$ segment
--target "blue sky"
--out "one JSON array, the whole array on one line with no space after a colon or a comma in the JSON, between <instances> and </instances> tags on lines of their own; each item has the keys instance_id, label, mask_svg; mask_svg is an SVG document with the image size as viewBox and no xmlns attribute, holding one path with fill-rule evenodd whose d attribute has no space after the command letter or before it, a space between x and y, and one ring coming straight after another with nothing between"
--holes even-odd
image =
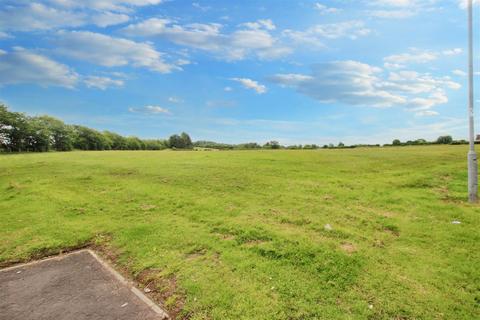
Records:
<instances>
[{"instance_id":1,"label":"blue sky","mask_svg":"<svg viewBox=\"0 0 480 320\"><path fill-rule=\"evenodd\" d=\"M0 99L13 110L36 114L50 114L68 122L145 138L162 138L185 130L196 140L210 140L232 143L277 140L284 144L329 143L386 143L397 137L403 140L419 138L434 139L439 135L450 134L459 139L466 137L466 13L464 0L279 1L93 0L78 1L72 0L14 1L0 0Z\"/></svg>"}]
</instances>

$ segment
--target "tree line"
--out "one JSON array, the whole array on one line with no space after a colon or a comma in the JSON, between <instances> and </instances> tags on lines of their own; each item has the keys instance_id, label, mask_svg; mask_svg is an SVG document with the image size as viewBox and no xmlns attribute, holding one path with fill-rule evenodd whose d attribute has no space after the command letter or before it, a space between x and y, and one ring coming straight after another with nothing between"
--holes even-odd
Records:
<instances>
[{"instance_id":1,"label":"tree line","mask_svg":"<svg viewBox=\"0 0 480 320\"><path fill-rule=\"evenodd\" d=\"M329 149L346 149L366 147L384 147L399 146L422 145L449 144L455 145L464 144L468 144L468 141L464 140L454 140L450 135L437 137L439 138L434 141L428 141L424 139L410 140L402 142L398 139L393 140L392 144L362 144L346 145L342 142L335 144L332 143L321 146L316 144L281 145L278 141L270 141L262 145L255 143L229 144L213 142L214 141L197 141L193 143L194 147L210 149L228 150L258 149L277 149L300 150Z\"/></svg>"},{"instance_id":2,"label":"tree line","mask_svg":"<svg viewBox=\"0 0 480 320\"><path fill-rule=\"evenodd\" d=\"M443 135L445 136L440 136L434 141L428 141L424 139L410 140L403 142L398 139L393 140L391 144L383 145L386 146L401 146L420 145L424 145L445 144L450 144L455 145L466 144L470 143L466 140L455 140L449 135Z\"/></svg>"},{"instance_id":3,"label":"tree line","mask_svg":"<svg viewBox=\"0 0 480 320\"><path fill-rule=\"evenodd\" d=\"M380 144L367 145L361 144L347 146L341 142L335 145L331 144L320 146L315 144L295 145L282 145L277 141L270 141L262 145L255 142L236 144L228 144L209 141L199 141L193 142L187 133L175 134L166 139L143 139L133 136L126 137L110 131L100 131L83 126L66 124L62 121L53 117L45 115L41 116L29 116L23 113L9 111L5 105L0 105L0 152L34 152L84 150L161 150L169 148L174 149L205 149L228 150L263 149L305 149L303 150L366 147L380 147ZM383 147L392 146L425 145L432 144L468 144L466 140L453 140L451 136L441 136L435 141L429 142L424 139L402 142L398 139L393 140L392 144L384 144Z\"/></svg>"},{"instance_id":4,"label":"tree line","mask_svg":"<svg viewBox=\"0 0 480 320\"><path fill-rule=\"evenodd\" d=\"M113 132L107 131L102 132L83 126L66 124L61 120L48 116L29 116L22 113L9 111L5 105L0 105L0 150L4 152L44 152L53 150L58 151L70 151L75 149L82 150L160 150L168 148L193 148L193 145L188 134L174 135L167 140L157 139L142 139L133 136L125 137Z\"/></svg>"}]
</instances>

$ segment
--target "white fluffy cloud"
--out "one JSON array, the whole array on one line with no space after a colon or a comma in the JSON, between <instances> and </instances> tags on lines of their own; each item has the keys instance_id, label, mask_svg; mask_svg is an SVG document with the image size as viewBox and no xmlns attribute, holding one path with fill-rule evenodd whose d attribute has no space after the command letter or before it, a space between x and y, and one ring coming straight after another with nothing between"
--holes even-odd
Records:
<instances>
[{"instance_id":1,"label":"white fluffy cloud","mask_svg":"<svg viewBox=\"0 0 480 320\"><path fill-rule=\"evenodd\" d=\"M24 83L35 84L43 86L60 86L70 88L74 87L79 78L78 74L65 65L52 60L47 57L27 50L22 48L16 47L10 52L0 50L0 85L11 84L19 84Z\"/></svg>"},{"instance_id":2,"label":"white fluffy cloud","mask_svg":"<svg viewBox=\"0 0 480 320\"><path fill-rule=\"evenodd\" d=\"M158 106L148 105L148 106L137 108L128 108L129 112L136 113L155 114L171 114L171 113L168 109Z\"/></svg>"},{"instance_id":3,"label":"white fluffy cloud","mask_svg":"<svg viewBox=\"0 0 480 320\"><path fill-rule=\"evenodd\" d=\"M67 8L89 8L97 10L103 10L118 11L127 12L136 7L155 5L159 4L163 2L163 0L80 0L47 0L47 2L60 6Z\"/></svg>"},{"instance_id":4,"label":"white fluffy cloud","mask_svg":"<svg viewBox=\"0 0 480 320\"><path fill-rule=\"evenodd\" d=\"M463 77L467 76L467 73L465 71L458 69L456 69L452 71L452 75L453 74L457 76Z\"/></svg>"},{"instance_id":5,"label":"white fluffy cloud","mask_svg":"<svg viewBox=\"0 0 480 320\"><path fill-rule=\"evenodd\" d=\"M377 107L388 107L398 104L404 104L406 101L405 97L381 89L380 83L382 82L379 76L381 69L362 63L355 61L338 61L326 63L318 64L312 67L312 75L292 74L279 74L272 77L271 80L282 85L292 87L301 93L309 96L321 102L326 103L336 102L354 105L367 105Z\"/></svg>"},{"instance_id":6,"label":"white fluffy cloud","mask_svg":"<svg viewBox=\"0 0 480 320\"><path fill-rule=\"evenodd\" d=\"M368 2L372 5L383 6L402 7L410 7L426 1L418 0L374 0Z\"/></svg>"},{"instance_id":7,"label":"white fluffy cloud","mask_svg":"<svg viewBox=\"0 0 480 320\"><path fill-rule=\"evenodd\" d=\"M113 37L102 34L85 31L76 31L70 32L60 31L57 35L55 42L57 53L63 55L76 59L81 60L108 67L123 66L130 65L136 67L143 67L155 72L168 73L176 70L180 70L180 67L174 64L168 63L163 59L163 54L159 52L149 43L136 42L126 39Z\"/></svg>"},{"instance_id":8,"label":"white fluffy cloud","mask_svg":"<svg viewBox=\"0 0 480 320\"><path fill-rule=\"evenodd\" d=\"M421 110L423 111L419 111L415 113L418 116L435 116L439 115L439 113L435 111L429 110Z\"/></svg>"},{"instance_id":9,"label":"white fluffy cloud","mask_svg":"<svg viewBox=\"0 0 480 320\"><path fill-rule=\"evenodd\" d=\"M425 111L430 109L436 105L440 104L444 104L448 102L448 98L445 93L444 91L440 90L437 91L432 93L429 97L423 98L417 97L410 100L410 103L412 107L411 109L415 111Z\"/></svg>"},{"instance_id":10,"label":"white fluffy cloud","mask_svg":"<svg viewBox=\"0 0 480 320\"><path fill-rule=\"evenodd\" d=\"M406 107L417 112L428 110L439 104L443 104L449 102L446 93L446 89L457 89L461 86L447 77L436 78L428 74L423 74L413 71L390 72L386 74L382 69L355 61L336 61L327 63L318 64L312 67L312 71L310 75L298 74L277 74L270 79L280 85L294 88L299 92L315 99L323 103L337 103L377 107L390 107L398 105Z\"/></svg>"},{"instance_id":11,"label":"white fluffy cloud","mask_svg":"<svg viewBox=\"0 0 480 320\"><path fill-rule=\"evenodd\" d=\"M222 25L215 23L206 24L202 23L195 23L183 25L174 22L168 19L152 18L136 24L132 24L124 28L124 32L129 35L133 36L154 37L168 40L178 45L206 51L213 53L219 57L229 60L241 60L251 56L255 56L264 59L271 59L281 57L290 53L291 49L283 45L269 32L276 28L271 20L259 20L255 22L241 24L239 29L231 33L222 33Z\"/></svg>"},{"instance_id":12,"label":"white fluffy cloud","mask_svg":"<svg viewBox=\"0 0 480 320\"><path fill-rule=\"evenodd\" d=\"M124 85L124 81L120 79L115 79L104 76L88 76L82 77L66 65L57 62L45 56L25 49L20 47L16 47L10 52L0 50L0 85L23 84L21 83L32 84L36 84L44 87L53 86L59 86L69 88L74 88L80 81L89 88L95 88L104 90L110 87L120 87Z\"/></svg>"},{"instance_id":13,"label":"white fluffy cloud","mask_svg":"<svg viewBox=\"0 0 480 320\"><path fill-rule=\"evenodd\" d=\"M10 34L6 33L7 32L0 31L0 40L10 39L13 38Z\"/></svg>"},{"instance_id":14,"label":"white fluffy cloud","mask_svg":"<svg viewBox=\"0 0 480 320\"><path fill-rule=\"evenodd\" d=\"M92 16L91 17L91 21L96 25L100 27L106 27L108 26L120 24L129 21L130 17L129 16L125 14L108 12L102 12L104 13L99 13Z\"/></svg>"},{"instance_id":15,"label":"white fluffy cloud","mask_svg":"<svg viewBox=\"0 0 480 320\"><path fill-rule=\"evenodd\" d=\"M268 30L274 30L277 28L276 27L272 21L271 19L261 19L255 22L249 22L241 24L241 26L244 26L250 29L255 29L255 30L264 28Z\"/></svg>"},{"instance_id":16,"label":"white fluffy cloud","mask_svg":"<svg viewBox=\"0 0 480 320\"><path fill-rule=\"evenodd\" d=\"M417 48L410 48L408 52L404 53L391 55L384 58L384 67L388 69L402 69L407 67L407 65L414 64L426 64L438 59L443 56L445 57L449 57L461 54L464 52L461 48L445 49L445 50L436 52L427 50L421 50Z\"/></svg>"},{"instance_id":17,"label":"white fluffy cloud","mask_svg":"<svg viewBox=\"0 0 480 320\"><path fill-rule=\"evenodd\" d=\"M366 27L364 21L352 20L343 22L327 24L319 24L302 31L289 30L289 29L283 31L283 35L297 43L317 46L320 47L324 46L324 41L328 39L333 39L346 38L355 39L370 34L371 30Z\"/></svg>"},{"instance_id":18,"label":"white fluffy cloud","mask_svg":"<svg viewBox=\"0 0 480 320\"><path fill-rule=\"evenodd\" d=\"M195 8L200 10L204 12L208 11L212 9L212 7L208 6L204 6L197 2L193 2L192 5Z\"/></svg>"},{"instance_id":19,"label":"white fluffy cloud","mask_svg":"<svg viewBox=\"0 0 480 320\"><path fill-rule=\"evenodd\" d=\"M398 72L390 72L388 77L383 84L383 87L391 90L415 94L426 93L433 92L437 88L441 87L456 90L460 88L459 84L451 80L450 77L434 77L427 73L421 73L414 71L403 70Z\"/></svg>"},{"instance_id":20,"label":"white fluffy cloud","mask_svg":"<svg viewBox=\"0 0 480 320\"><path fill-rule=\"evenodd\" d=\"M110 87L121 87L124 85L124 81L119 79L113 79L109 77L91 76L87 76L84 80L85 85L90 88L96 88L101 90L105 90Z\"/></svg>"},{"instance_id":21,"label":"white fluffy cloud","mask_svg":"<svg viewBox=\"0 0 480 320\"><path fill-rule=\"evenodd\" d=\"M130 25L124 29L125 33L131 35L147 37L158 37L167 39L177 44L209 51L215 51L220 50L221 42L226 36L220 33L221 25L219 24L189 24L184 26L175 24L170 20L166 19L152 18L136 24Z\"/></svg>"},{"instance_id":22,"label":"white fluffy cloud","mask_svg":"<svg viewBox=\"0 0 480 320\"><path fill-rule=\"evenodd\" d=\"M377 18L396 19L403 19L411 17L417 14L416 13L415 11L405 10L373 10L368 13L372 16Z\"/></svg>"},{"instance_id":23,"label":"white fluffy cloud","mask_svg":"<svg viewBox=\"0 0 480 320\"><path fill-rule=\"evenodd\" d=\"M451 56L458 55L463 53L463 49L461 48L455 48L451 49L448 49L443 51L442 53L447 56Z\"/></svg>"},{"instance_id":24,"label":"white fluffy cloud","mask_svg":"<svg viewBox=\"0 0 480 320\"><path fill-rule=\"evenodd\" d=\"M302 31L287 29L282 31L275 35L276 26L269 18L240 24L233 32L223 32L223 25L216 23L202 23L180 24L169 19L151 18L139 23L129 25L123 29L125 34L132 36L138 36L165 39L178 45L209 52L214 54L218 57L228 60L241 60L250 57L256 57L262 59L272 59L284 57L294 50L284 42L312 45L320 47L324 46L324 41L342 38L356 39L367 35L371 32L362 21L353 20L336 23L324 24L319 24Z\"/></svg>"},{"instance_id":25,"label":"white fluffy cloud","mask_svg":"<svg viewBox=\"0 0 480 320\"><path fill-rule=\"evenodd\" d=\"M7 30L23 31L40 30L46 30L55 28L70 27L77 27L85 24L86 17L84 15L49 7L43 4L34 2L26 5L18 6L6 6L0 9L0 29Z\"/></svg>"},{"instance_id":26,"label":"white fluffy cloud","mask_svg":"<svg viewBox=\"0 0 480 320\"><path fill-rule=\"evenodd\" d=\"M17 31L49 30L54 29L69 28L73 28L91 24L103 27L124 23L131 19L129 15L135 7L158 4L162 2L161 0L135 0L125 1L103 0L39 0L34 2L28 1L19 1L13 5L5 5L0 8L0 28L4 30Z\"/></svg>"},{"instance_id":27,"label":"white fluffy cloud","mask_svg":"<svg viewBox=\"0 0 480 320\"><path fill-rule=\"evenodd\" d=\"M438 56L436 53L432 52L415 50L411 50L411 52L393 55L385 57L383 61L387 64L386 66L392 65L399 66L404 66L407 64L413 63L420 64L430 62L436 60Z\"/></svg>"},{"instance_id":28,"label":"white fluffy cloud","mask_svg":"<svg viewBox=\"0 0 480 320\"><path fill-rule=\"evenodd\" d=\"M314 9L318 10L321 14L332 14L340 12L341 10L337 8L333 7L329 7L319 2L316 2L314 5Z\"/></svg>"},{"instance_id":29,"label":"white fluffy cloud","mask_svg":"<svg viewBox=\"0 0 480 320\"><path fill-rule=\"evenodd\" d=\"M172 103L179 104L177 103L182 103L183 101L182 99L174 96L172 96L168 98L168 101Z\"/></svg>"},{"instance_id":30,"label":"white fluffy cloud","mask_svg":"<svg viewBox=\"0 0 480 320\"><path fill-rule=\"evenodd\" d=\"M238 82L244 87L248 89L252 89L252 90L256 91L257 94L261 94L266 93L267 89L265 85L260 84L256 81L251 79L245 78L231 78L231 80Z\"/></svg>"},{"instance_id":31,"label":"white fluffy cloud","mask_svg":"<svg viewBox=\"0 0 480 320\"><path fill-rule=\"evenodd\" d=\"M378 18L393 19L403 19L411 17L425 11L432 11L436 9L437 0L380 0L372 1L368 0L370 1L365 1L367 5L374 8L374 9L366 11L371 16Z\"/></svg>"}]
</instances>

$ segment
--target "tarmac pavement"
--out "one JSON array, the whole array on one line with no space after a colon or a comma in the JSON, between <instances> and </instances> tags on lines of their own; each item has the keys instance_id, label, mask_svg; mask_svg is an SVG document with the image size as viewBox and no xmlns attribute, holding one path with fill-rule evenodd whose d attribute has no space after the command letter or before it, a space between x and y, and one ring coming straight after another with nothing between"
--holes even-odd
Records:
<instances>
[{"instance_id":1,"label":"tarmac pavement","mask_svg":"<svg viewBox=\"0 0 480 320\"><path fill-rule=\"evenodd\" d=\"M73 253L0 270L0 320L129 320L152 320L167 319L167 314L104 262L89 250L82 250Z\"/></svg>"}]
</instances>

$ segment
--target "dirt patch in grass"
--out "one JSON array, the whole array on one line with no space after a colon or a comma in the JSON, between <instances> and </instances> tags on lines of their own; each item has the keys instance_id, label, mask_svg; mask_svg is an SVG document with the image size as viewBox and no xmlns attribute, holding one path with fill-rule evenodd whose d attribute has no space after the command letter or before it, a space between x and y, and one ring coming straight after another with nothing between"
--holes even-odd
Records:
<instances>
[{"instance_id":1,"label":"dirt patch in grass","mask_svg":"<svg viewBox=\"0 0 480 320\"><path fill-rule=\"evenodd\" d=\"M382 210L381 215L388 218L394 217L396 214L394 212L388 211L383 211Z\"/></svg>"},{"instance_id":2,"label":"dirt patch in grass","mask_svg":"<svg viewBox=\"0 0 480 320\"><path fill-rule=\"evenodd\" d=\"M207 248L206 248L199 246L198 246L189 251L186 255L186 259L189 260L193 260L195 259L203 256L206 255L207 251L208 251Z\"/></svg>"},{"instance_id":3,"label":"dirt patch in grass","mask_svg":"<svg viewBox=\"0 0 480 320\"><path fill-rule=\"evenodd\" d=\"M385 243L381 240L379 239L375 239L373 242L372 246L379 248L383 248L385 247Z\"/></svg>"},{"instance_id":4,"label":"dirt patch in grass","mask_svg":"<svg viewBox=\"0 0 480 320\"><path fill-rule=\"evenodd\" d=\"M461 203L466 201L462 198L460 198L457 196L452 195L447 185L442 185L435 189L441 200L447 203L454 203L456 204Z\"/></svg>"},{"instance_id":5,"label":"dirt patch in grass","mask_svg":"<svg viewBox=\"0 0 480 320\"><path fill-rule=\"evenodd\" d=\"M197 253L193 253L187 254L186 259L187 260L194 260L203 256L204 256L204 253L199 252Z\"/></svg>"},{"instance_id":6,"label":"dirt patch in grass","mask_svg":"<svg viewBox=\"0 0 480 320\"><path fill-rule=\"evenodd\" d=\"M264 243L268 242L267 240L263 240L258 239L249 241L243 243L244 246L249 247L254 247Z\"/></svg>"},{"instance_id":7,"label":"dirt patch in grass","mask_svg":"<svg viewBox=\"0 0 480 320\"><path fill-rule=\"evenodd\" d=\"M283 211L278 209L272 208L271 208L262 215L264 215L268 217L273 216L278 216L282 215L282 216L286 213Z\"/></svg>"},{"instance_id":8,"label":"dirt patch in grass","mask_svg":"<svg viewBox=\"0 0 480 320\"><path fill-rule=\"evenodd\" d=\"M168 311L171 318L174 319L188 319L188 316L182 314L183 307L186 299L184 292L180 290L177 284L177 280L174 276L162 277L160 270L154 269L148 269L141 272L135 277L135 281L140 285L139 287L143 289L144 293L157 302L162 302L162 306Z\"/></svg>"},{"instance_id":9,"label":"dirt patch in grass","mask_svg":"<svg viewBox=\"0 0 480 320\"><path fill-rule=\"evenodd\" d=\"M440 186L440 187L436 189L436 191L442 201L446 203L459 204L464 203L466 202L464 197L452 194L448 187L446 186Z\"/></svg>"},{"instance_id":10,"label":"dirt patch in grass","mask_svg":"<svg viewBox=\"0 0 480 320\"><path fill-rule=\"evenodd\" d=\"M109 173L110 175L118 177L124 177L133 176L138 174L138 170L130 169L114 169L116 170L111 170Z\"/></svg>"},{"instance_id":11,"label":"dirt patch in grass","mask_svg":"<svg viewBox=\"0 0 480 320\"><path fill-rule=\"evenodd\" d=\"M156 205L147 204L143 204L139 207L144 211L148 211L152 210L156 208Z\"/></svg>"},{"instance_id":12,"label":"dirt patch in grass","mask_svg":"<svg viewBox=\"0 0 480 320\"><path fill-rule=\"evenodd\" d=\"M349 254L355 253L357 250L356 246L354 244L348 243L344 243L340 245L340 248L345 252Z\"/></svg>"},{"instance_id":13,"label":"dirt patch in grass","mask_svg":"<svg viewBox=\"0 0 480 320\"><path fill-rule=\"evenodd\" d=\"M301 226L307 225L312 223L312 221L308 219L304 218L296 219L291 219L284 217L283 217L278 221L282 224L288 224L292 225Z\"/></svg>"},{"instance_id":14,"label":"dirt patch in grass","mask_svg":"<svg viewBox=\"0 0 480 320\"><path fill-rule=\"evenodd\" d=\"M226 211L231 212L236 211L234 210L238 209L237 206L233 205L234 204L230 204L226 207Z\"/></svg>"},{"instance_id":15,"label":"dirt patch in grass","mask_svg":"<svg viewBox=\"0 0 480 320\"><path fill-rule=\"evenodd\" d=\"M235 238L235 236L230 234L224 234L219 233L215 234L221 239L224 240L234 240Z\"/></svg>"},{"instance_id":16,"label":"dirt patch in grass","mask_svg":"<svg viewBox=\"0 0 480 320\"><path fill-rule=\"evenodd\" d=\"M7 189L8 190L19 190L23 188L23 186L17 182L13 181L10 181L8 186Z\"/></svg>"},{"instance_id":17,"label":"dirt patch in grass","mask_svg":"<svg viewBox=\"0 0 480 320\"><path fill-rule=\"evenodd\" d=\"M398 227L397 226L388 224L389 225L385 225L383 230L386 232L391 234L397 237L400 235L400 231Z\"/></svg>"}]
</instances>

